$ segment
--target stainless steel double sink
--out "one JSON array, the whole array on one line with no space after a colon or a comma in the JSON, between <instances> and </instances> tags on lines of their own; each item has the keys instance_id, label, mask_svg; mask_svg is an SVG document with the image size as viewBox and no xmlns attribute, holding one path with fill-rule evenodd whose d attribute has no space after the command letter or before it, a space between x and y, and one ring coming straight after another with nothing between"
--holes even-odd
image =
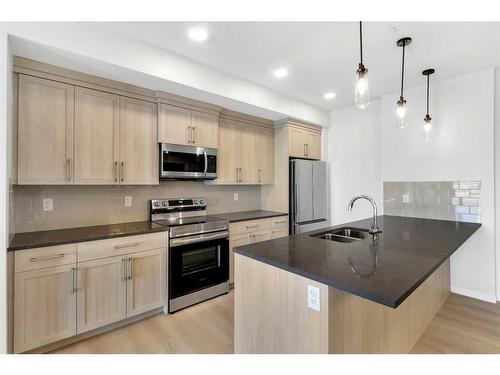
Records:
<instances>
[{"instance_id":1,"label":"stainless steel double sink","mask_svg":"<svg viewBox=\"0 0 500 375\"><path fill-rule=\"evenodd\" d=\"M331 241L346 243L351 243L365 239L371 236L368 229L364 229L348 227L342 227L330 231L317 234L311 235L311 237L315 237Z\"/></svg>"}]
</instances>

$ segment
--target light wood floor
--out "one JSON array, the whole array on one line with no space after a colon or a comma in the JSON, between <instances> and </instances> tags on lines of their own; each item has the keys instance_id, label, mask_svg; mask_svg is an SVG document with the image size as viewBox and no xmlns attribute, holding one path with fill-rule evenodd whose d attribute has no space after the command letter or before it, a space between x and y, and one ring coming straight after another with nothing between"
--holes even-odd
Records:
<instances>
[{"instance_id":1,"label":"light wood floor","mask_svg":"<svg viewBox=\"0 0 500 375\"><path fill-rule=\"evenodd\" d=\"M81 341L53 352L58 354L89 353L211 353L233 353L233 293L230 294L213 299L170 315L158 315L116 330ZM466 297L452 294L413 348L411 353L500 353L500 305L491 304Z\"/></svg>"}]
</instances>

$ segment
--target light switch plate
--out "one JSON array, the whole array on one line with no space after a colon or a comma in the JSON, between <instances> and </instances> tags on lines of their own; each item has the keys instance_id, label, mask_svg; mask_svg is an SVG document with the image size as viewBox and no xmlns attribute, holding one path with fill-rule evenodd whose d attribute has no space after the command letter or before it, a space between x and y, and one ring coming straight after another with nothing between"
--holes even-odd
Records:
<instances>
[{"instance_id":1,"label":"light switch plate","mask_svg":"<svg viewBox=\"0 0 500 375\"><path fill-rule=\"evenodd\" d=\"M125 196L125 203L124 201L125 207L132 207L132 196Z\"/></svg>"},{"instance_id":2,"label":"light switch plate","mask_svg":"<svg viewBox=\"0 0 500 375\"><path fill-rule=\"evenodd\" d=\"M239 199L239 195L236 191L236 193L234 193L234 201L238 201Z\"/></svg>"},{"instance_id":3,"label":"light switch plate","mask_svg":"<svg viewBox=\"0 0 500 375\"><path fill-rule=\"evenodd\" d=\"M307 295L308 301L308 307L311 309L319 312L320 310L320 289L317 287L310 285L308 285L308 291Z\"/></svg>"},{"instance_id":4,"label":"light switch plate","mask_svg":"<svg viewBox=\"0 0 500 375\"><path fill-rule=\"evenodd\" d=\"M51 198L44 198L43 201L43 211L53 211L53 199Z\"/></svg>"}]
</instances>

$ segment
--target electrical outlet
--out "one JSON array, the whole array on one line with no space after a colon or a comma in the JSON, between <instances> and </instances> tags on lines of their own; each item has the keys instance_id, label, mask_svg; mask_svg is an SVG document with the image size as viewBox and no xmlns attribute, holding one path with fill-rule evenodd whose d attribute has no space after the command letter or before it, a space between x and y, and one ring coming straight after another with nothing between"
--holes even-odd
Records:
<instances>
[{"instance_id":1,"label":"electrical outlet","mask_svg":"<svg viewBox=\"0 0 500 375\"><path fill-rule=\"evenodd\" d=\"M308 301L308 307L313 310L318 311L320 311L320 289L317 287L310 285L308 285L308 291L307 295Z\"/></svg>"},{"instance_id":2,"label":"electrical outlet","mask_svg":"<svg viewBox=\"0 0 500 375\"><path fill-rule=\"evenodd\" d=\"M406 194L403 194L402 198L402 202L404 203L408 203L410 202L410 198L409 194L405 193Z\"/></svg>"},{"instance_id":3,"label":"electrical outlet","mask_svg":"<svg viewBox=\"0 0 500 375\"><path fill-rule=\"evenodd\" d=\"M43 211L53 211L53 199L51 198L44 198L43 201Z\"/></svg>"},{"instance_id":4,"label":"electrical outlet","mask_svg":"<svg viewBox=\"0 0 500 375\"><path fill-rule=\"evenodd\" d=\"M125 207L132 207L132 196L125 196L125 203L124 201Z\"/></svg>"},{"instance_id":5,"label":"electrical outlet","mask_svg":"<svg viewBox=\"0 0 500 375\"><path fill-rule=\"evenodd\" d=\"M239 199L239 195L236 191L236 193L234 193L234 201L238 201Z\"/></svg>"}]
</instances>

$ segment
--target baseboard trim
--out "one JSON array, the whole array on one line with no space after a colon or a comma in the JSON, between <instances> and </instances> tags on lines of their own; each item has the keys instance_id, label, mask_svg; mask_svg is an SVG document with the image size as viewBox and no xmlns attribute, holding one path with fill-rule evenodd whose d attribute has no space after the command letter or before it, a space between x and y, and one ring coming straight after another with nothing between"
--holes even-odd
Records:
<instances>
[{"instance_id":1,"label":"baseboard trim","mask_svg":"<svg viewBox=\"0 0 500 375\"><path fill-rule=\"evenodd\" d=\"M481 300L486 302L495 303L497 302L497 298L496 294L487 294L463 288L452 287L450 292L454 293L473 298Z\"/></svg>"}]
</instances>

